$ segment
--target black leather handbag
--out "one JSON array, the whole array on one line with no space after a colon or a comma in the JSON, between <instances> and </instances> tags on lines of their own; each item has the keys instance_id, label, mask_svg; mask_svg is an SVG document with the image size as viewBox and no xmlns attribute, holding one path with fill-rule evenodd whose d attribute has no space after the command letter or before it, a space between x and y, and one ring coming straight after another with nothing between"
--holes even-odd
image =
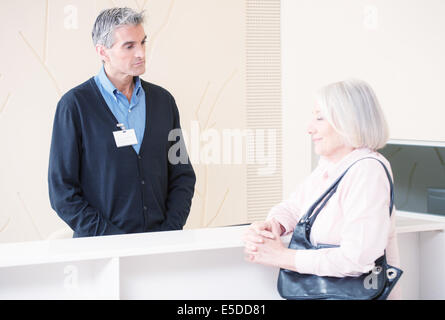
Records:
<instances>
[{"instance_id":1,"label":"black leather handbag","mask_svg":"<svg viewBox=\"0 0 445 320\"><path fill-rule=\"evenodd\" d=\"M403 273L401 269L395 267L387 264L385 251L383 255L376 260L374 268L369 272L357 277L339 277L319 276L311 274L303 274L285 269L280 269L277 285L279 293L283 298L293 300L323 299L328 300L342 300L346 299L357 300L385 300ZM316 218L328 201L336 191L340 182L351 166L366 157L355 162L350 166L345 171L314 204L310 207L308 211L298 223L295 228L289 246L290 249L301 250L315 250L323 248L339 247L335 245L325 245L321 244L316 246L312 245L310 241L310 236L311 228ZM384 168L390 183L391 198L390 202L389 213L391 215L394 197L392 180L387 168L381 161L375 158L367 157L376 160L380 162Z\"/></svg>"}]
</instances>

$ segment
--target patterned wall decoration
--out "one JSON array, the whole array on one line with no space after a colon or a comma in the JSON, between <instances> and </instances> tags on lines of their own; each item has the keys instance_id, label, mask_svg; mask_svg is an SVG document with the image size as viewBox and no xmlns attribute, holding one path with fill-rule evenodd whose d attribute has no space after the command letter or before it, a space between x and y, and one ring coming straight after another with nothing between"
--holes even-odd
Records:
<instances>
[{"instance_id":1,"label":"patterned wall decoration","mask_svg":"<svg viewBox=\"0 0 445 320\"><path fill-rule=\"evenodd\" d=\"M91 31L95 18L102 9L117 6L128 6L139 11L145 10L146 20L144 27L148 36L147 51L147 71L141 78L167 88L174 96L180 111L183 130L188 138L186 142L197 176L196 191L186 228L208 227L243 223L264 218L271 206L281 200L281 154L280 45L280 0L274 0L121 0L19 0L0 2L0 40L3 45L0 62L0 200L0 242L30 241L46 239L66 226L49 205L47 178L48 160L53 118L58 100L65 92L96 74L101 66L91 40Z\"/></svg>"}]
</instances>

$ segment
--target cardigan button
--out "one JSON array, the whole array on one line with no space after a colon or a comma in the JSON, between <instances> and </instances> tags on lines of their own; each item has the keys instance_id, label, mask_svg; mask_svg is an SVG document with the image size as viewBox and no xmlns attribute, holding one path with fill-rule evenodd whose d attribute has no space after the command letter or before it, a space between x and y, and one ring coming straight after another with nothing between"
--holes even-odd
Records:
<instances>
[{"instance_id":1,"label":"cardigan button","mask_svg":"<svg viewBox=\"0 0 445 320\"><path fill-rule=\"evenodd\" d=\"M142 180L141 183L143 186L145 184L145 180Z\"/></svg>"},{"instance_id":2,"label":"cardigan button","mask_svg":"<svg viewBox=\"0 0 445 320\"><path fill-rule=\"evenodd\" d=\"M143 209L145 211L148 209L147 206L144 206Z\"/></svg>"}]
</instances>

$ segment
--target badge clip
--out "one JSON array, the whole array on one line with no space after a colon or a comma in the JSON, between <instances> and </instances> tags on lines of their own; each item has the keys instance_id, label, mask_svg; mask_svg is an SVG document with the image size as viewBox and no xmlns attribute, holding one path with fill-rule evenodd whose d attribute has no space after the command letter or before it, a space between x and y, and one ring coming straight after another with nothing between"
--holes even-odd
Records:
<instances>
[{"instance_id":1,"label":"badge clip","mask_svg":"<svg viewBox=\"0 0 445 320\"><path fill-rule=\"evenodd\" d=\"M118 123L116 126L125 132L126 130L125 125L122 123Z\"/></svg>"}]
</instances>

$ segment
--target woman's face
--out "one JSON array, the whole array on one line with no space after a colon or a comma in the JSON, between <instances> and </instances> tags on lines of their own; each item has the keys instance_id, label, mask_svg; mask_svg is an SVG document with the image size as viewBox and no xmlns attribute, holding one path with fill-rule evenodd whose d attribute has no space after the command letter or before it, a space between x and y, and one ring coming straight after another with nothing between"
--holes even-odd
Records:
<instances>
[{"instance_id":1,"label":"woman's face","mask_svg":"<svg viewBox=\"0 0 445 320\"><path fill-rule=\"evenodd\" d=\"M348 153L354 149L351 147L346 145L340 134L336 132L329 122L326 120L318 107L315 107L313 111L313 117L308 127L308 133L311 135L313 143L314 143L315 153L321 156L326 157L332 161L336 162L342 158Z\"/></svg>"}]
</instances>

